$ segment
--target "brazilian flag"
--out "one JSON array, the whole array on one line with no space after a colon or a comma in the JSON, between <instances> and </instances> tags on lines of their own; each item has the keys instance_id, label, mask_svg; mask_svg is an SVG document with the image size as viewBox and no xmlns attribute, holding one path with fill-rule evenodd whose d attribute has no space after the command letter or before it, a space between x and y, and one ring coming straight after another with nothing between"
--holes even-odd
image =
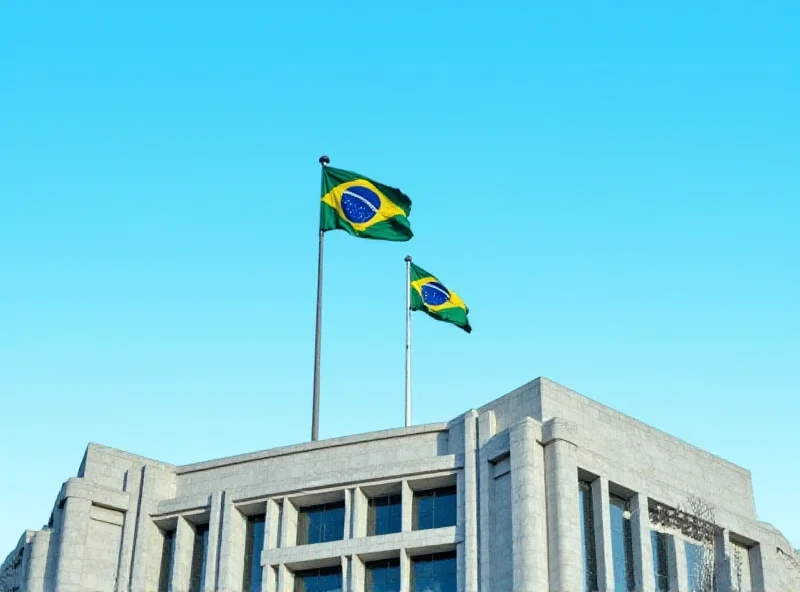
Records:
<instances>
[{"instance_id":1,"label":"brazilian flag","mask_svg":"<svg viewBox=\"0 0 800 592\"><path fill-rule=\"evenodd\" d=\"M324 166L322 176L320 231L341 229L356 237L392 241L408 241L413 236L408 219L411 208L411 200L398 189L381 184L361 175L350 171Z\"/></svg>"},{"instance_id":2,"label":"brazilian flag","mask_svg":"<svg viewBox=\"0 0 800 592\"><path fill-rule=\"evenodd\" d=\"M469 309L457 294L449 289L433 275L411 262L410 268L411 292L411 310L420 310L438 320L451 323L470 333L472 329L469 323L468 316Z\"/></svg>"}]
</instances>

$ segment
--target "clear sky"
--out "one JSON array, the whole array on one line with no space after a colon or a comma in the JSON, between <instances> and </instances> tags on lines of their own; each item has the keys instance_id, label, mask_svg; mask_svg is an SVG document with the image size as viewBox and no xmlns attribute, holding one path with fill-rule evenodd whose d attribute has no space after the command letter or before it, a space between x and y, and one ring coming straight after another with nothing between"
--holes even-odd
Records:
<instances>
[{"instance_id":1,"label":"clear sky","mask_svg":"<svg viewBox=\"0 0 800 592\"><path fill-rule=\"evenodd\" d=\"M306 441L310 430L320 153L328 152L334 164L404 189L413 200L412 243L360 241L340 232L327 235L321 430L323 438L398 426L403 422L404 258L406 254L457 290L471 308L472 335L420 315L414 318L414 421L446 421L542 375L752 470L760 519L775 523L799 548L800 354L800 9L795 2L371 2L11 2L0 7L0 450L0 557L10 550L24 530L45 524L61 482L75 474L89 440L178 464Z\"/></svg>"}]
</instances>

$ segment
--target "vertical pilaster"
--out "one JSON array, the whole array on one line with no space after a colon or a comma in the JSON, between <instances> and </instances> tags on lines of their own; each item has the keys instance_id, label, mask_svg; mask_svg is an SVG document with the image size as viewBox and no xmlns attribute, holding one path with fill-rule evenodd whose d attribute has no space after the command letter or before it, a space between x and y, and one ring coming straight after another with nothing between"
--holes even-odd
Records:
<instances>
[{"instance_id":1,"label":"vertical pilaster","mask_svg":"<svg viewBox=\"0 0 800 592\"><path fill-rule=\"evenodd\" d=\"M486 455L484 446L496 435L496 417L494 412L490 410L478 415L478 468L479 490L478 505L480 529L479 554L479 568L480 590L484 592L488 592L491 587L490 538L488 534L491 528L490 497L491 475L489 460Z\"/></svg>"},{"instance_id":2,"label":"vertical pilaster","mask_svg":"<svg viewBox=\"0 0 800 592\"><path fill-rule=\"evenodd\" d=\"M133 559L134 541L138 516L138 510L143 474L141 466L126 471L124 482L124 491L129 494L129 506L125 513L122 534L121 548L117 580L117 589L121 591L127 590L129 586Z\"/></svg>"},{"instance_id":3,"label":"vertical pilaster","mask_svg":"<svg viewBox=\"0 0 800 592\"><path fill-rule=\"evenodd\" d=\"M341 590L345 591L350 589L351 583L352 582L351 565L350 557L346 556L342 556L340 559L341 565L342 582L342 586Z\"/></svg>"},{"instance_id":4,"label":"vertical pilaster","mask_svg":"<svg viewBox=\"0 0 800 592\"><path fill-rule=\"evenodd\" d=\"M670 590L677 590L681 592L688 589L688 574L686 558L684 541L676 536L669 537L669 560Z\"/></svg>"},{"instance_id":5,"label":"vertical pilaster","mask_svg":"<svg viewBox=\"0 0 800 592\"><path fill-rule=\"evenodd\" d=\"M400 573L401 579L400 592L410 592L411 588L411 568L412 568L410 559L405 549L401 549L400 554Z\"/></svg>"},{"instance_id":6,"label":"vertical pilaster","mask_svg":"<svg viewBox=\"0 0 800 592\"><path fill-rule=\"evenodd\" d=\"M402 505L401 511L402 529L403 532L411 532L413 528L413 492L407 480L403 480L401 497Z\"/></svg>"},{"instance_id":7,"label":"vertical pilaster","mask_svg":"<svg viewBox=\"0 0 800 592\"><path fill-rule=\"evenodd\" d=\"M465 456L463 473L464 529L464 592L478 592L478 491L479 479L477 467L477 446L478 414L474 410L467 413L464 418L464 452Z\"/></svg>"},{"instance_id":8,"label":"vertical pilaster","mask_svg":"<svg viewBox=\"0 0 800 592\"><path fill-rule=\"evenodd\" d=\"M91 507L91 500L69 497L64 501L61 534L59 542L56 582L56 589L60 592L79 592L82 585L82 573Z\"/></svg>"},{"instance_id":9,"label":"vertical pilaster","mask_svg":"<svg viewBox=\"0 0 800 592\"><path fill-rule=\"evenodd\" d=\"M647 496L637 492L630 501L631 515L631 524L635 582L637 592L655 592L655 586L653 560L652 546L650 532L649 505Z\"/></svg>"},{"instance_id":10,"label":"vertical pilaster","mask_svg":"<svg viewBox=\"0 0 800 592\"><path fill-rule=\"evenodd\" d=\"M547 512L550 592L574 592L582 589L581 540L578 510L579 496L578 488L577 447L574 441L577 434L577 427L572 423L556 418L543 425L543 440L545 444L545 469Z\"/></svg>"},{"instance_id":11,"label":"vertical pilaster","mask_svg":"<svg viewBox=\"0 0 800 592\"><path fill-rule=\"evenodd\" d=\"M343 538L348 539L352 538L352 505L353 507L352 498L352 490L347 487L344 491L344 519Z\"/></svg>"},{"instance_id":12,"label":"vertical pilaster","mask_svg":"<svg viewBox=\"0 0 800 592\"><path fill-rule=\"evenodd\" d=\"M365 584L365 566L362 560L357 555L353 555L351 561L351 576L350 587L346 589L350 592L363 592Z\"/></svg>"},{"instance_id":13,"label":"vertical pilaster","mask_svg":"<svg viewBox=\"0 0 800 592\"><path fill-rule=\"evenodd\" d=\"M610 503L608 479L600 476L591 483L596 554L598 586L600 592L614 592L613 560L610 521Z\"/></svg>"},{"instance_id":14,"label":"vertical pilaster","mask_svg":"<svg viewBox=\"0 0 800 592\"><path fill-rule=\"evenodd\" d=\"M285 565L282 564L278 566L277 579L277 592L292 592L294 580L293 576Z\"/></svg>"},{"instance_id":15,"label":"vertical pilaster","mask_svg":"<svg viewBox=\"0 0 800 592\"><path fill-rule=\"evenodd\" d=\"M195 533L194 529L184 517L178 516L175 537L175 542L170 587L171 592L181 592L189 590L190 585L192 558L194 545Z\"/></svg>"},{"instance_id":16,"label":"vertical pilaster","mask_svg":"<svg viewBox=\"0 0 800 592\"><path fill-rule=\"evenodd\" d=\"M208 544L206 551L206 559L204 567L203 586L204 592L215 592L216 586L218 569L218 553L221 536L222 508L224 493L220 491L212 494L211 498L210 509Z\"/></svg>"},{"instance_id":17,"label":"vertical pilaster","mask_svg":"<svg viewBox=\"0 0 800 592\"><path fill-rule=\"evenodd\" d=\"M764 559L762 549L760 544L750 548L749 553L750 566L753 592L768 592L767 585L767 578L764 567Z\"/></svg>"},{"instance_id":18,"label":"vertical pilaster","mask_svg":"<svg viewBox=\"0 0 800 592\"><path fill-rule=\"evenodd\" d=\"M361 488L354 488L352 495L352 516L351 514L353 538L361 538L367 536L367 527L368 501L366 496Z\"/></svg>"},{"instance_id":19,"label":"vertical pilaster","mask_svg":"<svg viewBox=\"0 0 800 592\"><path fill-rule=\"evenodd\" d=\"M717 592L731 592L733 580L733 564L732 557L733 549L730 540L730 532L728 529L718 528L715 533L715 542L714 546L715 556L715 574L716 588Z\"/></svg>"},{"instance_id":20,"label":"vertical pilaster","mask_svg":"<svg viewBox=\"0 0 800 592\"><path fill-rule=\"evenodd\" d=\"M544 536L545 508L537 504L538 493L544 488L544 482L537 483L537 476L542 474L541 466L537 466L537 447L535 425L531 420L526 419L510 427L511 494L513 589L534 592L547 590L548 573L546 549L546 540Z\"/></svg>"},{"instance_id":21,"label":"vertical pilaster","mask_svg":"<svg viewBox=\"0 0 800 592\"><path fill-rule=\"evenodd\" d=\"M226 494L222 506L222 527L220 549L218 560L219 564L218 588L222 590L237 590L241 589L243 578L244 557L246 530L246 519L234 505L232 500Z\"/></svg>"}]
</instances>

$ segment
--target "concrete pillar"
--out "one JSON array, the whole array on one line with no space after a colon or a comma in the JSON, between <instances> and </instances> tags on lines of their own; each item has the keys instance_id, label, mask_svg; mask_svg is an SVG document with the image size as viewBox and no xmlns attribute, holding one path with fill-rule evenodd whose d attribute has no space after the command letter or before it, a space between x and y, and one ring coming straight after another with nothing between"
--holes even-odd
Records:
<instances>
[{"instance_id":1,"label":"concrete pillar","mask_svg":"<svg viewBox=\"0 0 800 592\"><path fill-rule=\"evenodd\" d=\"M277 575L277 592L293 592L294 577L285 565L282 564L278 566Z\"/></svg>"},{"instance_id":2,"label":"concrete pillar","mask_svg":"<svg viewBox=\"0 0 800 592\"><path fill-rule=\"evenodd\" d=\"M140 493L143 479L143 469L139 465L136 469L126 470L124 482L124 491L130 494L130 501L129 506L125 513L122 533L121 548L117 581L117 589L121 591L127 590L129 586L133 559L133 550L134 550Z\"/></svg>"},{"instance_id":3,"label":"concrete pillar","mask_svg":"<svg viewBox=\"0 0 800 592\"><path fill-rule=\"evenodd\" d=\"M410 559L405 549L400 549L400 576L401 580L400 584L400 592L410 592L411 568L412 568Z\"/></svg>"},{"instance_id":4,"label":"concrete pillar","mask_svg":"<svg viewBox=\"0 0 800 592\"><path fill-rule=\"evenodd\" d=\"M365 585L365 565L358 555L353 555L351 561L351 575L349 588L345 588L350 592L363 592Z\"/></svg>"},{"instance_id":5,"label":"concrete pillar","mask_svg":"<svg viewBox=\"0 0 800 592\"><path fill-rule=\"evenodd\" d=\"M284 548L287 547L296 546L297 540L297 534L298 512L297 507L288 498L284 498L282 506L281 519L280 540L280 547Z\"/></svg>"},{"instance_id":6,"label":"concrete pillar","mask_svg":"<svg viewBox=\"0 0 800 592\"><path fill-rule=\"evenodd\" d=\"M30 544L30 559L27 570L27 592L45 592L45 580L48 569L48 559L50 552L51 531L44 530L39 531L34 534Z\"/></svg>"},{"instance_id":7,"label":"concrete pillar","mask_svg":"<svg viewBox=\"0 0 800 592\"><path fill-rule=\"evenodd\" d=\"M85 551L92 501L85 499L69 497L64 502L61 529L58 552L58 565L56 577L56 591L61 592L80 592L82 585L82 577L83 563L86 556Z\"/></svg>"},{"instance_id":8,"label":"concrete pillar","mask_svg":"<svg viewBox=\"0 0 800 592\"><path fill-rule=\"evenodd\" d=\"M683 540L675 536L670 536L668 548L669 562L670 589L682 592L688 589L689 582L684 542Z\"/></svg>"},{"instance_id":9,"label":"concrete pillar","mask_svg":"<svg viewBox=\"0 0 800 592\"><path fill-rule=\"evenodd\" d=\"M265 514L264 537L264 548L258 554L259 559L262 567L262 592L275 592L275 587L277 583L276 571L268 562L268 557L270 550L275 549L278 545L278 537L280 525L280 520L281 510L277 501L271 499L266 501Z\"/></svg>"},{"instance_id":10,"label":"concrete pillar","mask_svg":"<svg viewBox=\"0 0 800 592\"><path fill-rule=\"evenodd\" d=\"M579 496L578 487L577 446L574 441L577 435L577 425L555 417L543 425L543 440L545 444L545 471L548 536L550 592L574 592L582 589L581 539L578 510Z\"/></svg>"},{"instance_id":11,"label":"concrete pillar","mask_svg":"<svg viewBox=\"0 0 800 592\"><path fill-rule=\"evenodd\" d=\"M240 590L243 579L244 556L246 532L246 519L234 505L229 496L225 496L222 506L222 528L219 554L218 585L219 590Z\"/></svg>"},{"instance_id":12,"label":"concrete pillar","mask_svg":"<svg viewBox=\"0 0 800 592\"><path fill-rule=\"evenodd\" d=\"M478 415L478 460L477 471L479 483L478 510L480 527L479 531L482 535L479 542L479 568L480 590L484 592L491 589L490 538L488 534L491 528L490 507L491 468L484 447L496 433L496 415L491 410Z\"/></svg>"},{"instance_id":13,"label":"concrete pillar","mask_svg":"<svg viewBox=\"0 0 800 592\"><path fill-rule=\"evenodd\" d=\"M655 592L653 557L650 531L649 508L648 498L640 493L636 493L630 501L632 542L633 553L634 571L637 592Z\"/></svg>"},{"instance_id":14,"label":"concrete pillar","mask_svg":"<svg viewBox=\"0 0 800 592\"><path fill-rule=\"evenodd\" d=\"M195 532L191 524L184 517L179 516L177 520L177 524L175 536L173 562L171 574L170 589L171 592L183 592L189 590L190 585L192 558L194 546Z\"/></svg>"},{"instance_id":15,"label":"concrete pillar","mask_svg":"<svg viewBox=\"0 0 800 592\"><path fill-rule=\"evenodd\" d=\"M715 570L716 592L731 592L733 581L733 550L729 535L731 535L729 529L717 528L715 534L715 542L714 546L715 554Z\"/></svg>"},{"instance_id":16,"label":"concrete pillar","mask_svg":"<svg viewBox=\"0 0 800 592\"><path fill-rule=\"evenodd\" d=\"M613 569L613 561L610 520L610 502L608 480L604 477L599 477L593 481L591 485L597 569L598 585L599 592L614 592L615 588Z\"/></svg>"},{"instance_id":17,"label":"concrete pillar","mask_svg":"<svg viewBox=\"0 0 800 592\"><path fill-rule=\"evenodd\" d=\"M547 590L548 577L545 506L537 504L539 495L544 488L542 457L536 438L536 425L528 418L510 427L511 492L513 589L538 592ZM576 489L577 487L577 466L576 468Z\"/></svg>"},{"instance_id":18,"label":"concrete pillar","mask_svg":"<svg viewBox=\"0 0 800 592\"><path fill-rule=\"evenodd\" d=\"M764 567L764 559L762 549L760 544L753 546L749 551L750 564L752 585L752 592L768 592L766 575Z\"/></svg>"},{"instance_id":19,"label":"concrete pillar","mask_svg":"<svg viewBox=\"0 0 800 592\"><path fill-rule=\"evenodd\" d=\"M401 500L402 504L401 512L402 532L410 532L413 528L413 491L407 481L403 479L402 484Z\"/></svg>"},{"instance_id":20,"label":"concrete pillar","mask_svg":"<svg viewBox=\"0 0 800 592\"><path fill-rule=\"evenodd\" d=\"M224 497L224 493L221 491L212 493L210 507L209 532L204 569L203 582L203 588L204 592L215 592L218 569L218 554L221 537L222 506Z\"/></svg>"},{"instance_id":21,"label":"concrete pillar","mask_svg":"<svg viewBox=\"0 0 800 592\"><path fill-rule=\"evenodd\" d=\"M464 548L463 552L464 562L464 592L478 592L478 492L477 447L478 413L473 410L464 415L464 445L465 457L463 475L463 498L464 518L462 523L464 531Z\"/></svg>"},{"instance_id":22,"label":"concrete pillar","mask_svg":"<svg viewBox=\"0 0 800 592\"><path fill-rule=\"evenodd\" d=\"M344 516L343 520L344 524L343 529L343 538L344 540L352 538L351 519L352 521L352 490L347 487L344 491Z\"/></svg>"},{"instance_id":23,"label":"concrete pillar","mask_svg":"<svg viewBox=\"0 0 800 592\"><path fill-rule=\"evenodd\" d=\"M351 515L352 527L352 538L362 538L367 536L368 500L366 496L361 488L354 488L352 494L352 510Z\"/></svg>"}]
</instances>

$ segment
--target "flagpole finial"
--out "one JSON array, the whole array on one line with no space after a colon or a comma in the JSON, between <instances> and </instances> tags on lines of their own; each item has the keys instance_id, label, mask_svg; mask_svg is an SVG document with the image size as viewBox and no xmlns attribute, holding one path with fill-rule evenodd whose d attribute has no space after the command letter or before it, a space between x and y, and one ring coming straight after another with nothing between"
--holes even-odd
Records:
<instances>
[{"instance_id":1,"label":"flagpole finial","mask_svg":"<svg viewBox=\"0 0 800 592\"><path fill-rule=\"evenodd\" d=\"M404 261L408 263L412 262L412 257L409 255L405 257Z\"/></svg>"},{"instance_id":2,"label":"flagpole finial","mask_svg":"<svg viewBox=\"0 0 800 592\"><path fill-rule=\"evenodd\" d=\"M330 163L330 159L327 155L323 155L319 157L319 162L323 167L328 165Z\"/></svg>"}]
</instances>

